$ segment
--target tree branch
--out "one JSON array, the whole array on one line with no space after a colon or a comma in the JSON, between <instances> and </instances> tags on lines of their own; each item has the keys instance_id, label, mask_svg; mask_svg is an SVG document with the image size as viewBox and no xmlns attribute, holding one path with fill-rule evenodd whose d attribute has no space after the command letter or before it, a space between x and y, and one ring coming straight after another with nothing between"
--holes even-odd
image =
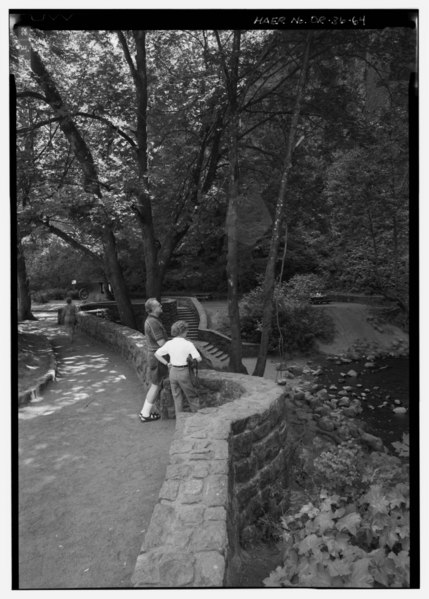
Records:
<instances>
[{"instance_id":1,"label":"tree branch","mask_svg":"<svg viewBox=\"0 0 429 599\"><path fill-rule=\"evenodd\" d=\"M49 104L59 119L59 124L65 136L71 145L82 170L84 178L83 185L84 190L101 197L101 193L99 187L97 171L93 159L92 155L85 141L74 123L66 106L54 82L46 68L38 52L31 48L30 51L30 58L31 68L39 84L45 93Z\"/></svg>"},{"instance_id":2,"label":"tree branch","mask_svg":"<svg viewBox=\"0 0 429 599\"><path fill-rule=\"evenodd\" d=\"M30 91L23 91L25 92L20 92L16 94L16 98L21 98L28 97L40 100L48 104L49 104L49 102L47 98L41 94L36 92Z\"/></svg>"},{"instance_id":3,"label":"tree branch","mask_svg":"<svg viewBox=\"0 0 429 599\"><path fill-rule=\"evenodd\" d=\"M116 31L120 42L123 49L124 55L129 66L131 74L133 78L136 85L138 81L137 76L137 70L130 53L126 39L122 31Z\"/></svg>"},{"instance_id":4,"label":"tree branch","mask_svg":"<svg viewBox=\"0 0 429 599\"><path fill-rule=\"evenodd\" d=\"M116 131L122 137L134 148L136 148L136 144L132 138L130 137L118 127L106 118L94 114L83 112L78 111L70 115L72 118L77 116L97 120L107 125ZM60 117L55 117L46 120L35 124L30 127L21 128L16 131L17 135L25 134L35 130L36 129L52 123L60 121Z\"/></svg>"},{"instance_id":5,"label":"tree branch","mask_svg":"<svg viewBox=\"0 0 429 599\"><path fill-rule=\"evenodd\" d=\"M49 222L49 218L45 217L40 217L36 220L42 225L52 233L63 240L75 249L85 254L94 260L95 260L103 265L103 260L101 256L95 252L94 252L81 243L76 240L70 235Z\"/></svg>"},{"instance_id":6,"label":"tree branch","mask_svg":"<svg viewBox=\"0 0 429 599\"><path fill-rule=\"evenodd\" d=\"M217 30L214 30L215 37L219 48L222 66L224 72L227 90L228 90L228 95L230 94L230 90L231 84L227 66L226 61L224 50L221 42L219 34Z\"/></svg>"},{"instance_id":7,"label":"tree branch","mask_svg":"<svg viewBox=\"0 0 429 599\"><path fill-rule=\"evenodd\" d=\"M74 116L78 116L86 118L90 118L102 122L118 132L118 134L126 140L133 148L137 147L133 139L130 137L122 130L107 119L94 114L81 112L76 112Z\"/></svg>"}]
</instances>

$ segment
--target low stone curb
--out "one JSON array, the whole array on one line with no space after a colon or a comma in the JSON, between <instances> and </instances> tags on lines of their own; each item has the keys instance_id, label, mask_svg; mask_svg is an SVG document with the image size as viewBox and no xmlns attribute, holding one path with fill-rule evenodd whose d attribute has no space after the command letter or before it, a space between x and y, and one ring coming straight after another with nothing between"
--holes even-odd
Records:
<instances>
[{"instance_id":1,"label":"low stone curb","mask_svg":"<svg viewBox=\"0 0 429 599\"><path fill-rule=\"evenodd\" d=\"M47 387L50 382L56 380L56 375L57 363L51 342L48 340L50 348L49 368L47 372L36 380L36 383L30 388L18 394L18 406L25 405L40 396L41 392Z\"/></svg>"}]
</instances>

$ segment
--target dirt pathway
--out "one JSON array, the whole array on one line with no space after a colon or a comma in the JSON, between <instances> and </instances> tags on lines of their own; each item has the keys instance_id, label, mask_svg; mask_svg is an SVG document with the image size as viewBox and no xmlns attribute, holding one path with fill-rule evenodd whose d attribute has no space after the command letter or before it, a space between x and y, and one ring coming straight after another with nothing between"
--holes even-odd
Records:
<instances>
[{"instance_id":1,"label":"dirt pathway","mask_svg":"<svg viewBox=\"0 0 429 599\"><path fill-rule=\"evenodd\" d=\"M117 354L82 334L78 334L72 348L51 318L51 323L28 323L28 331L44 328L54 340L60 362L57 382L51 384L43 397L18 410L19 472L19 577L21 589L128 587L137 556L164 478L169 448L175 428L175 420L160 421L145 425L139 422L137 414L141 406L143 391L134 371Z\"/></svg>"},{"instance_id":2,"label":"dirt pathway","mask_svg":"<svg viewBox=\"0 0 429 599\"><path fill-rule=\"evenodd\" d=\"M376 330L374 327L367 319L370 314L371 310L369 306L363 304L353 303L333 303L326 305L313 307L316 309L323 309L330 315L334 322L336 333L334 341L327 344L319 343L318 348L322 353L333 354L338 354L351 348L352 345L359 342L371 343L381 349L389 349L394 340L408 341L408 334L392 324L383 324L382 330Z\"/></svg>"}]
</instances>

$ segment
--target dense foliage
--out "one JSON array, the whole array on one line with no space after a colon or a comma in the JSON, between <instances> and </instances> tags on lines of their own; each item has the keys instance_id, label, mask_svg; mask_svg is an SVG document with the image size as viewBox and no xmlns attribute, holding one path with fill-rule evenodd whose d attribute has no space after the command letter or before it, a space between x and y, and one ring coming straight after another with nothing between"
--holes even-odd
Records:
<instances>
[{"instance_id":1,"label":"dense foliage","mask_svg":"<svg viewBox=\"0 0 429 599\"><path fill-rule=\"evenodd\" d=\"M308 78L287 192L288 241L284 274L286 280L296 274L322 272L329 286L351 290L387 292L406 297L408 264L407 251L408 190L407 85L413 65L414 33L396 28L380 32L322 31L313 39ZM146 267L134 190L141 164L136 156L136 92L129 58L137 49L132 32L88 31L33 31L12 39L12 71L16 77L18 133L17 143L19 216L25 248L30 230L39 244L33 251L43 253L59 232L101 257L101 228L107 214L116 235L120 260L127 265L126 280L136 288L133 273L145 279ZM187 288L225 289L225 230L229 110L222 69L222 55L212 31L149 31L146 36L147 132L147 168L152 207L153 233L162 254L172 238L176 239L165 275L167 286L180 287L180 269ZM240 122L239 151L239 282L242 293L252 288L257 274L263 271L287 135L297 73L296 64L305 32L246 31L241 40L239 95ZM81 187L82 170L30 70L28 45L37 50L90 149L102 190L102 202ZM231 32L220 32L221 49L226 54L231 51ZM199 273L210 263L219 275L208 280ZM75 277L82 279L81 266L76 262ZM36 277L32 265L28 266L30 279Z\"/></svg>"},{"instance_id":2,"label":"dense foliage","mask_svg":"<svg viewBox=\"0 0 429 599\"><path fill-rule=\"evenodd\" d=\"M310 351L317 340L329 342L334 334L334 325L328 314L322 309L314 309L310 304L310 298L314 293L323 289L323 282L319 277L311 275L296 275L287 283L277 284L274 293L274 308L272 320L272 333L270 339L269 350L282 353L297 350L304 352ZM243 297L240 303L240 318L242 335L244 340L252 342L258 342L260 337L263 302L263 288L259 286Z\"/></svg>"},{"instance_id":3,"label":"dense foliage","mask_svg":"<svg viewBox=\"0 0 429 599\"><path fill-rule=\"evenodd\" d=\"M304 587L404 588L409 586L409 556L410 542L409 519L409 478L407 457L408 437L404 436L402 443L398 443L396 448L401 458L376 452L366 455L355 442L343 443L321 454L314 462L312 469L313 486L309 485L306 490L312 495L311 501L302 506L298 512L288 514L282 518L282 541L284 561L264 582L265 586Z\"/></svg>"},{"instance_id":4,"label":"dense foliage","mask_svg":"<svg viewBox=\"0 0 429 599\"><path fill-rule=\"evenodd\" d=\"M288 281L295 275L320 275L328 288L382 294L394 300L406 316L408 309L408 86L415 59L415 31L401 27L381 30L185 30L51 31L17 27L11 37L11 65L17 92L18 320L32 318L30 290L52 286L32 269L38 260L28 261L30 237L35 256L45 257L46 248L58 238L86 258L73 261L73 279L100 277L111 285L122 324L137 327L130 295L160 296L174 290L227 292L231 345L229 369L241 372L241 331L260 340L254 375L263 376L268 349L310 349L315 339L330 333L325 317L302 304L286 303L272 312L274 280ZM263 275L262 315L249 309L241 325L237 298L254 287L259 275ZM50 261L60 278L72 270ZM272 333L274 324L278 332L278 343Z\"/></svg>"}]
</instances>

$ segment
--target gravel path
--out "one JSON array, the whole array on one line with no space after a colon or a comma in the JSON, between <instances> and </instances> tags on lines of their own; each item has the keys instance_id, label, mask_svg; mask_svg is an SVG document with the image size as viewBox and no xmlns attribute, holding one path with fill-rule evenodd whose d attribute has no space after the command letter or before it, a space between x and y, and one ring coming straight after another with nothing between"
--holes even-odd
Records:
<instances>
[{"instance_id":1,"label":"gravel path","mask_svg":"<svg viewBox=\"0 0 429 599\"><path fill-rule=\"evenodd\" d=\"M58 377L41 398L18 410L19 488L19 581L20 589L130 588L130 579L138 553L164 478L170 444L174 433L175 420L167 420L142 425L136 417L143 399L143 390L134 372L121 357L83 334L78 334L72 347L50 315L51 322L41 321L28 323L28 331L44 330L54 342L59 362Z\"/></svg>"}]
</instances>

